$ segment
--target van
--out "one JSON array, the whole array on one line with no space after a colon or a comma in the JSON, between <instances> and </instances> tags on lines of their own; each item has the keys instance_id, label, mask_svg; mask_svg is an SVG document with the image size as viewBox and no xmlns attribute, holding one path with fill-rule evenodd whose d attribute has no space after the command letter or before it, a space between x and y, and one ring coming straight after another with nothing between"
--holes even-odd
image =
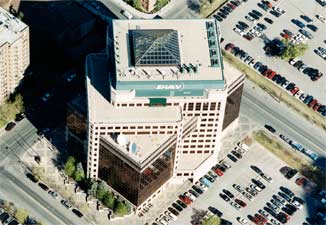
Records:
<instances>
[{"instance_id":1,"label":"van","mask_svg":"<svg viewBox=\"0 0 326 225\"><path fill-rule=\"evenodd\" d=\"M132 19L133 17L130 13L124 10L121 10L121 14L123 15L128 19Z\"/></svg>"}]
</instances>

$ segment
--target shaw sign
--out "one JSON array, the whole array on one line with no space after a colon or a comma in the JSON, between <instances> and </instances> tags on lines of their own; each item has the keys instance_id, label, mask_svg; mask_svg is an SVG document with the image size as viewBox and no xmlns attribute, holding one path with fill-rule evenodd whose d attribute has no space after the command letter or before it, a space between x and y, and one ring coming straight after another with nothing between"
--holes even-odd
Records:
<instances>
[{"instance_id":1,"label":"shaw sign","mask_svg":"<svg viewBox=\"0 0 326 225\"><path fill-rule=\"evenodd\" d=\"M157 85L155 89L160 90L179 90L184 88L184 84L182 83L180 84L165 84Z\"/></svg>"}]
</instances>

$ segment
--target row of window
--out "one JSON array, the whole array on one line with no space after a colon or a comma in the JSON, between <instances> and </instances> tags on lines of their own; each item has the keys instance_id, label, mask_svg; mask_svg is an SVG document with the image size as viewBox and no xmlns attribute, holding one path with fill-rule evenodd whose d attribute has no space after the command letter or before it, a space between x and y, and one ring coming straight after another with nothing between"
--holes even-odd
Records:
<instances>
[{"instance_id":1,"label":"row of window","mask_svg":"<svg viewBox=\"0 0 326 225\"><path fill-rule=\"evenodd\" d=\"M95 127L95 130L122 130L138 130L149 129L147 130L154 129L176 129L179 127L176 125L163 125L159 126L114 126L116 127L111 126L107 127L108 126ZM91 127L92 129L92 126Z\"/></svg>"},{"instance_id":2,"label":"row of window","mask_svg":"<svg viewBox=\"0 0 326 225\"><path fill-rule=\"evenodd\" d=\"M190 145L186 144L181 147L185 149L188 148L210 148L215 146L213 145L201 145L203 144L197 145Z\"/></svg>"},{"instance_id":3,"label":"row of window","mask_svg":"<svg viewBox=\"0 0 326 225\"><path fill-rule=\"evenodd\" d=\"M193 173L177 173L177 176L184 176L188 177L189 176L193 176Z\"/></svg>"},{"instance_id":4,"label":"row of window","mask_svg":"<svg viewBox=\"0 0 326 225\"><path fill-rule=\"evenodd\" d=\"M117 103L116 106L119 107L140 107L149 106L149 103ZM178 103L166 103L166 106L177 106L180 104Z\"/></svg>"},{"instance_id":5,"label":"row of window","mask_svg":"<svg viewBox=\"0 0 326 225\"><path fill-rule=\"evenodd\" d=\"M205 151L200 150L194 151L196 150L192 150L190 151L182 151L182 154L203 154L214 153L214 151L205 150Z\"/></svg>"}]
</instances>

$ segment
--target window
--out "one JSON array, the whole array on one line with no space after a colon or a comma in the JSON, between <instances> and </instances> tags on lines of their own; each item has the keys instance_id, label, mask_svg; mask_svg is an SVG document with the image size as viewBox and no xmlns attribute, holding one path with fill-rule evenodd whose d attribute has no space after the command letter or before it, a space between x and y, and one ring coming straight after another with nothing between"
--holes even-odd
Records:
<instances>
[{"instance_id":1,"label":"window","mask_svg":"<svg viewBox=\"0 0 326 225\"><path fill-rule=\"evenodd\" d=\"M182 174L181 173L177 173L177 176L182 176Z\"/></svg>"},{"instance_id":2,"label":"window","mask_svg":"<svg viewBox=\"0 0 326 225\"><path fill-rule=\"evenodd\" d=\"M190 154L195 154L195 151L191 150L193 151L190 151Z\"/></svg>"},{"instance_id":3,"label":"window","mask_svg":"<svg viewBox=\"0 0 326 225\"><path fill-rule=\"evenodd\" d=\"M197 153L201 154L202 153L201 149L200 151L197 151Z\"/></svg>"},{"instance_id":4,"label":"window","mask_svg":"<svg viewBox=\"0 0 326 225\"><path fill-rule=\"evenodd\" d=\"M215 110L216 106L216 103L215 102L211 102L210 109L211 110Z\"/></svg>"},{"instance_id":5,"label":"window","mask_svg":"<svg viewBox=\"0 0 326 225\"><path fill-rule=\"evenodd\" d=\"M184 173L184 176L189 176L189 173Z\"/></svg>"},{"instance_id":6,"label":"window","mask_svg":"<svg viewBox=\"0 0 326 225\"><path fill-rule=\"evenodd\" d=\"M142 106L142 104L141 103L137 103L136 106Z\"/></svg>"},{"instance_id":7,"label":"window","mask_svg":"<svg viewBox=\"0 0 326 225\"><path fill-rule=\"evenodd\" d=\"M189 103L188 106L188 111L192 111L194 107L194 103Z\"/></svg>"},{"instance_id":8,"label":"window","mask_svg":"<svg viewBox=\"0 0 326 225\"><path fill-rule=\"evenodd\" d=\"M188 153L188 151L184 151L181 153L186 154Z\"/></svg>"}]
</instances>

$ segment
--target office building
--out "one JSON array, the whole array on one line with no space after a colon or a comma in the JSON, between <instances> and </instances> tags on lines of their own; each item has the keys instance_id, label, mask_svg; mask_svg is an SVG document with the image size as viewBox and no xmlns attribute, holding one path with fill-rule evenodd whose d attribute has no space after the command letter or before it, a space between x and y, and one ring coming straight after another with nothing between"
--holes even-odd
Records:
<instances>
[{"instance_id":1,"label":"office building","mask_svg":"<svg viewBox=\"0 0 326 225\"><path fill-rule=\"evenodd\" d=\"M23 77L24 72L30 62L29 47L29 27L24 23L8 12L1 8L0 9L0 104L4 102L15 89Z\"/></svg>"},{"instance_id":2,"label":"office building","mask_svg":"<svg viewBox=\"0 0 326 225\"><path fill-rule=\"evenodd\" d=\"M212 19L202 20L113 20L108 28L106 53L88 55L86 60L87 118L86 146L87 150L87 176L106 181L113 190L131 203L136 209L140 209L164 190L169 182L182 182L188 179L195 181L205 174L216 162L220 149L222 134L228 129L236 125L239 113L243 84L246 77L228 64L223 63L220 47L220 33L218 23ZM74 125L81 124L83 120L79 119Z\"/></svg>"}]
</instances>

